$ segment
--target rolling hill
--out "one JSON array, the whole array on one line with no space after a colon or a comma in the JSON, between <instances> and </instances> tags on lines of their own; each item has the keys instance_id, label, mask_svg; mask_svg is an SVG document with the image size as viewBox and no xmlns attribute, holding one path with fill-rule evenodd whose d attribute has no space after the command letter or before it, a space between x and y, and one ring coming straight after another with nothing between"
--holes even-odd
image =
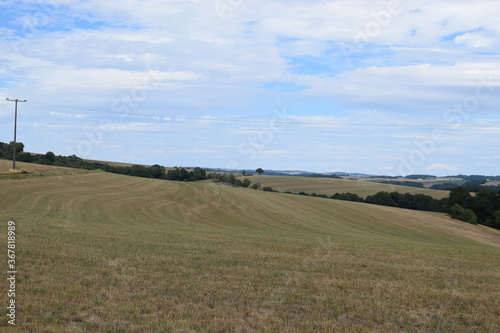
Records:
<instances>
[{"instance_id":1,"label":"rolling hill","mask_svg":"<svg viewBox=\"0 0 500 333\"><path fill-rule=\"evenodd\" d=\"M417 194L423 194L431 196L436 199L446 198L450 193L447 191L433 190L425 188L420 188L385 184L359 180L360 181L341 179L306 177L288 176L276 176L256 175L251 177L252 183L260 183L264 186L269 186L281 192L288 191L296 193L302 191L309 193L325 194L330 196L336 193L342 193L351 192L363 197L374 194L380 191L395 192Z\"/></svg>"},{"instance_id":2,"label":"rolling hill","mask_svg":"<svg viewBox=\"0 0 500 333\"><path fill-rule=\"evenodd\" d=\"M266 192L200 182L188 183L137 178L105 173L94 173L52 177L0 180L0 220L6 231L7 220L16 221L19 275L17 300L19 304L18 328L28 331L59 332L147 332L361 332L496 331L500 327L499 316L500 232L455 221L443 215L348 202Z\"/></svg>"},{"instance_id":3,"label":"rolling hill","mask_svg":"<svg viewBox=\"0 0 500 333\"><path fill-rule=\"evenodd\" d=\"M16 162L16 169L20 170L24 170L30 173L43 173L66 172L75 172L79 170L65 167L59 167L55 166L45 165L30 163L20 162ZM5 174L10 174L9 170L12 169L12 161L0 159L0 175Z\"/></svg>"}]
</instances>

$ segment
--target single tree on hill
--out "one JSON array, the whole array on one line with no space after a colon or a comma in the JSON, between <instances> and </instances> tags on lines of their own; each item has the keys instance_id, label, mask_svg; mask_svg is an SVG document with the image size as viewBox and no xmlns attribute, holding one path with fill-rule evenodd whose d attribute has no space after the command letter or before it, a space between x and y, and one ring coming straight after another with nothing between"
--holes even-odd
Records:
<instances>
[{"instance_id":1,"label":"single tree on hill","mask_svg":"<svg viewBox=\"0 0 500 333\"><path fill-rule=\"evenodd\" d=\"M265 172L264 171L262 168L258 168L257 170L256 168L256 172L260 175Z\"/></svg>"}]
</instances>

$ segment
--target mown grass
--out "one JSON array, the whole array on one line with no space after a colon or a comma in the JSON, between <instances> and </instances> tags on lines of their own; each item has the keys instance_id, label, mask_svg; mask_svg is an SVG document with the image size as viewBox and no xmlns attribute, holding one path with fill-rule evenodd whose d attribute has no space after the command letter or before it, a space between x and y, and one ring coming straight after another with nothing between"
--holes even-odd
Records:
<instances>
[{"instance_id":1,"label":"mown grass","mask_svg":"<svg viewBox=\"0 0 500 333\"><path fill-rule=\"evenodd\" d=\"M380 191L395 192L417 194L423 194L431 196L436 199L448 197L450 191L435 190L424 188L411 187L378 183L369 181L326 178L286 176L276 176L256 175L251 177L252 183L261 183L262 186L269 186L276 190L283 192L288 191L296 193L303 191L307 193L325 194L330 196L336 193L344 193L351 192L363 197L374 194Z\"/></svg>"},{"instance_id":2,"label":"mown grass","mask_svg":"<svg viewBox=\"0 0 500 333\"><path fill-rule=\"evenodd\" d=\"M16 170L25 170L29 173L36 173L59 172L67 172L76 171L79 169L74 169L65 167L61 167L53 166L38 164L21 162L17 161L16 164ZM9 160L0 159L0 175L4 174L8 175L12 173L9 170L13 167L13 162Z\"/></svg>"},{"instance_id":3,"label":"mown grass","mask_svg":"<svg viewBox=\"0 0 500 333\"><path fill-rule=\"evenodd\" d=\"M500 234L487 228L455 222L442 215L330 200L272 193L209 184L160 181L100 173L94 174L1 181L0 187L0 218L5 231L7 220L16 220L18 236L18 329L31 332L436 332L497 332L500 328L500 284ZM7 304L6 295L2 292L2 303ZM6 319L0 325L7 326Z\"/></svg>"}]
</instances>

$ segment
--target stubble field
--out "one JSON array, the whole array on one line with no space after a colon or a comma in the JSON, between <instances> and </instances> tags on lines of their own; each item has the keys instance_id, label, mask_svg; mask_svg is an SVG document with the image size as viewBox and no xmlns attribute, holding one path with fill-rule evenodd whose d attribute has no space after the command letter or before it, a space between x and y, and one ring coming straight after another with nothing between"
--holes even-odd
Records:
<instances>
[{"instance_id":1,"label":"stubble field","mask_svg":"<svg viewBox=\"0 0 500 333\"><path fill-rule=\"evenodd\" d=\"M446 332L496 332L500 330L500 232L454 221L443 215L331 200L265 192L206 183L187 183L145 179L102 173L87 174L0 181L0 220L6 234L8 220L16 221L18 260L17 330L32 332ZM2 303L7 304L6 293L2 292ZM7 326L5 318L0 325Z\"/></svg>"}]
</instances>

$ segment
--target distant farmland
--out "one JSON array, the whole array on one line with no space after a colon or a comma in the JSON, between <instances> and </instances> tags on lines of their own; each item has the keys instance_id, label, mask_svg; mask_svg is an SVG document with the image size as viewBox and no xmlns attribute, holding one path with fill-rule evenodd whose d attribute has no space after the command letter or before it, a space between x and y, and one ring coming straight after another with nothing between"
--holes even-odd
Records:
<instances>
[{"instance_id":1,"label":"distant farmland","mask_svg":"<svg viewBox=\"0 0 500 333\"><path fill-rule=\"evenodd\" d=\"M17 180L0 180L0 219L4 228L8 220L16 221L19 258L18 305L18 328L25 331L40 332L406 332L499 332L500 266L500 232L451 220L444 215L363 204L266 192L206 183L190 183L145 179L102 173L57 177L41 177Z\"/></svg>"},{"instance_id":2,"label":"distant farmland","mask_svg":"<svg viewBox=\"0 0 500 333\"><path fill-rule=\"evenodd\" d=\"M301 191L308 193L326 194L330 196L336 193L342 193L351 192L363 197L374 194L380 191L395 192L417 194L423 194L431 196L437 199L445 198L449 195L449 191L434 190L423 188L410 187L363 181L348 180L342 179L307 177L255 175L251 177L252 183L260 183L264 186L269 186L282 192L287 191L297 193Z\"/></svg>"}]
</instances>

